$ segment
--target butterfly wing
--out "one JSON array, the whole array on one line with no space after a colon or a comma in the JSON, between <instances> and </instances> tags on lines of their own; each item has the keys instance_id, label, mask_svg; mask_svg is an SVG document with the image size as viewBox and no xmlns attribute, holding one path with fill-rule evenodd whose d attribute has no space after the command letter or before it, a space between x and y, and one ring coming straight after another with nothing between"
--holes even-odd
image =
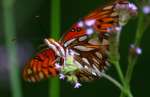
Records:
<instances>
[{"instance_id":1,"label":"butterfly wing","mask_svg":"<svg viewBox=\"0 0 150 97\"><path fill-rule=\"evenodd\" d=\"M74 53L74 64L78 66L79 68L79 70L75 72L75 74L78 78L78 80L83 81L89 81L100 78L101 74L102 71L103 73L108 64L109 66L107 51L108 53L108 46L107 42L103 43L103 44L99 42L99 41L98 37L94 36L82 36L82 37L78 38L73 42L75 43L72 43L66 48L70 50ZM85 40L83 40L83 37L84 37ZM82 40L80 39L82 38Z\"/></svg>"},{"instance_id":2,"label":"butterfly wing","mask_svg":"<svg viewBox=\"0 0 150 97\"><path fill-rule=\"evenodd\" d=\"M108 51L108 47L109 43L108 40L107 40L102 37L99 36L103 33L109 32L106 30L110 27L113 27L117 25L118 23L118 16L112 16L110 15L114 14L113 7L113 5L109 5L101 9L101 8L94 11L88 15L86 16L80 21L72 26L71 28L65 35L61 41L65 48L70 49L74 52L74 60L75 64L82 68L80 68L80 70L75 73L75 74L81 82L82 81L88 81L99 78L101 72L103 72L106 67L108 63L107 60L107 56L109 56L105 53ZM88 29L92 29L93 33L89 35L88 33L87 35ZM106 9L108 10L103 10ZM97 32L97 36L96 34Z\"/></svg>"},{"instance_id":3,"label":"butterfly wing","mask_svg":"<svg viewBox=\"0 0 150 97\"><path fill-rule=\"evenodd\" d=\"M129 2L126 0L112 0L114 1L110 3L105 5L104 6L97 9L93 11L81 19L70 28L69 31L66 32L61 40L62 43L63 41L64 46L70 45L67 43L71 43L75 38L81 37L88 34L88 35L94 33L94 32L98 33L101 41L109 35L107 34L111 34L112 32L116 32L116 28L121 26L120 22L120 18L123 18L119 16L119 12L117 12L116 7L118 4L121 5L123 6L121 7L128 6ZM127 7L126 9L128 9Z\"/></svg>"},{"instance_id":4,"label":"butterfly wing","mask_svg":"<svg viewBox=\"0 0 150 97\"><path fill-rule=\"evenodd\" d=\"M48 49L50 48L46 49L45 49L40 52L34 57L26 64L23 72L23 76L25 80L33 82L38 81L42 79L47 78L49 76L56 76L58 73L57 68L56 70L54 63L55 65L56 56L52 49Z\"/></svg>"},{"instance_id":5,"label":"butterfly wing","mask_svg":"<svg viewBox=\"0 0 150 97\"><path fill-rule=\"evenodd\" d=\"M111 33L116 32L116 27L118 27L120 26L119 21L119 16L115 9L116 4L128 4L128 1L124 0L116 0L118 1L109 4L101 8L99 8L94 11L93 11L78 22L74 24L71 28L64 36L61 41L64 46L64 48L69 49L74 52L74 63L80 67L80 70L75 72L75 74L78 78L79 80L84 81L89 81L91 80L100 78L101 74L109 64L108 60L109 44L109 38L111 34Z\"/></svg>"}]
</instances>

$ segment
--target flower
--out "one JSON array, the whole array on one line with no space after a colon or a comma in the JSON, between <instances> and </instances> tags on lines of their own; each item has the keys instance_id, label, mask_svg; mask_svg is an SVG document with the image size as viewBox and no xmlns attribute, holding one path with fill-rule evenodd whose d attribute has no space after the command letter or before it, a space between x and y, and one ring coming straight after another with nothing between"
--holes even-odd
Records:
<instances>
[{"instance_id":1,"label":"flower","mask_svg":"<svg viewBox=\"0 0 150 97\"><path fill-rule=\"evenodd\" d=\"M83 21L80 21L76 24L80 27L83 27L84 25Z\"/></svg>"},{"instance_id":2,"label":"flower","mask_svg":"<svg viewBox=\"0 0 150 97\"><path fill-rule=\"evenodd\" d=\"M129 3L128 5L129 9L133 11L137 11L137 7L132 3Z\"/></svg>"},{"instance_id":3,"label":"flower","mask_svg":"<svg viewBox=\"0 0 150 97\"><path fill-rule=\"evenodd\" d=\"M61 65L57 63L56 62L55 67L56 69L60 69L61 67Z\"/></svg>"},{"instance_id":4,"label":"flower","mask_svg":"<svg viewBox=\"0 0 150 97\"><path fill-rule=\"evenodd\" d=\"M131 44L130 47L130 53L133 55L138 55L142 54L142 49L141 48L136 46L133 44Z\"/></svg>"},{"instance_id":5,"label":"flower","mask_svg":"<svg viewBox=\"0 0 150 97\"><path fill-rule=\"evenodd\" d=\"M93 34L94 30L91 28L87 28L86 30L86 34L89 35Z\"/></svg>"},{"instance_id":6,"label":"flower","mask_svg":"<svg viewBox=\"0 0 150 97\"><path fill-rule=\"evenodd\" d=\"M75 84L74 88L80 88L78 87L83 86L78 82L76 83Z\"/></svg>"},{"instance_id":7,"label":"flower","mask_svg":"<svg viewBox=\"0 0 150 97\"><path fill-rule=\"evenodd\" d=\"M144 6L142 10L144 14L149 14L150 12L150 6L146 5L147 6Z\"/></svg>"},{"instance_id":8,"label":"flower","mask_svg":"<svg viewBox=\"0 0 150 97\"><path fill-rule=\"evenodd\" d=\"M131 16L135 16L137 13L137 8L133 3L129 3L121 4L123 3L118 3L115 5L115 9L117 13L119 16L119 22L120 26L124 26L128 21L131 17Z\"/></svg>"},{"instance_id":9,"label":"flower","mask_svg":"<svg viewBox=\"0 0 150 97\"><path fill-rule=\"evenodd\" d=\"M142 49L138 47L136 48L136 52L138 55L142 54Z\"/></svg>"},{"instance_id":10,"label":"flower","mask_svg":"<svg viewBox=\"0 0 150 97\"><path fill-rule=\"evenodd\" d=\"M65 75L63 74L59 74L59 79L65 80L63 79L65 79Z\"/></svg>"},{"instance_id":11,"label":"flower","mask_svg":"<svg viewBox=\"0 0 150 97\"><path fill-rule=\"evenodd\" d=\"M90 27L91 26L95 24L96 20L94 19L90 19L92 20L87 20L85 21L85 25Z\"/></svg>"}]
</instances>

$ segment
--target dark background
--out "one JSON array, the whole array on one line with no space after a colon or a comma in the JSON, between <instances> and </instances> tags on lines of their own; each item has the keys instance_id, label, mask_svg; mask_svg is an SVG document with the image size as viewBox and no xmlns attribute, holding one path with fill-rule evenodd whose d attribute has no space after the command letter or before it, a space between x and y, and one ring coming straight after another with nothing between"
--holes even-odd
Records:
<instances>
[{"instance_id":1,"label":"dark background","mask_svg":"<svg viewBox=\"0 0 150 97\"><path fill-rule=\"evenodd\" d=\"M22 90L24 97L48 97L49 85L48 86L49 81L45 80L38 83L32 84L26 83L22 78L21 72L24 65L35 53L45 37L50 37L50 30L49 32L50 26L50 0L16 0L15 7L16 27L17 31L17 38L14 36L14 40L17 44L17 49L19 58L20 68L20 77L22 84ZM141 46L143 53L139 58L134 71L131 84L131 87L134 97L150 97L149 91L150 85L150 78L149 74L150 74L149 70L150 66L149 60L150 48L149 44L150 40L149 35L150 37L149 29L145 31L142 41ZM70 84L65 81L61 81L61 97L119 97L120 90L107 80L103 78L103 79L88 83L83 83L83 86L79 89L74 89ZM65 32L70 26L90 11L104 4L110 0L61 0L61 33ZM11 94L9 78L9 67L7 63L6 49L4 45L4 35L3 28L2 8L0 4L0 93L1 97L11 97ZM137 23L138 16L130 20L128 24L124 27L121 35L120 46L121 60L120 62L124 72L126 70L127 62L128 49L129 45L133 43L133 41L135 34ZM108 70L107 73L111 75L117 79L117 74L112 65Z\"/></svg>"}]
</instances>

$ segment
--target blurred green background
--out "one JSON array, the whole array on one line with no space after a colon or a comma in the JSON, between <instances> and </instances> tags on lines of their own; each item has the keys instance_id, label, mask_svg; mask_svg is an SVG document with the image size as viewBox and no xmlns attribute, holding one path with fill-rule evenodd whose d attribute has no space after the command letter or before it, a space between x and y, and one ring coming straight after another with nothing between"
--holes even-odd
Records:
<instances>
[{"instance_id":1,"label":"blurred green background","mask_svg":"<svg viewBox=\"0 0 150 97\"><path fill-rule=\"evenodd\" d=\"M33 56L38 49L39 45L43 42L44 37L50 37L50 33L49 29L50 29L51 4L51 0L15 0L15 8L16 30L16 35L12 42L16 42L17 46L17 50L19 58L20 76L22 93L23 97L48 97L49 93L49 80L44 80L38 83L32 84L34 83L28 83L23 80L21 75L24 64ZM149 91L150 85L150 74L149 70L150 66L149 60L150 50L150 37L150 32L149 28L144 34L142 41L141 47L143 52L139 58L134 71L131 84L131 87L134 97L150 97ZM88 83L83 83L83 86L79 89L74 89L72 85L65 81L60 81L61 84L60 89L60 97L118 97L120 93L120 90L107 80L103 78L99 80ZM63 34L73 23L77 22L80 18L84 16L90 11L104 4L110 0L61 0L61 13L60 17L61 23L61 34ZM0 3L0 97L11 97L12 95L10 86L9 69L7 59L7 55L4 38L3 20L2 16L3 14L3 10L1 0ZM123 29L121 36L120 48L121 58L120 62L124 72L126 70L128 50L129 46L133 41L135 34L137 23L138 16L129 21L129 22ZM118 79L115 70L112 65L108 70L107 73Z\"/></svg>"}]
</instances>

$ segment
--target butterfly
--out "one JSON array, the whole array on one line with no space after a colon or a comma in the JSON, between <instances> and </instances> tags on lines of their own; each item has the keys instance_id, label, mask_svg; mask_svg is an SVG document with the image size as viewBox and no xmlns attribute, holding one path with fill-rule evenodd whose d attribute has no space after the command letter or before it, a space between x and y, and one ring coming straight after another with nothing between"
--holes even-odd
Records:
<instances>
[{"instance_id":1,"label":"butterfly","mask_svg":"<svg viewBox=\"0 0 150 97\"><path fill-rule=\"evenodd\" d=\"M112 35L121 31L121 29L127 22L133 14L136 14L137 10L136 6L126 0L117 0L93 11L86 16L81 19L77 23L73 24L71 28L67 31L59 41L55 41L55 40L50 38L46 39L44 39L44 41L47 46L42 50L35 55L25 66L23 71L23 75L24 79L30 82L36 82L49 77L50 76L60 76L60 79L64 79L66 78L69 82L73 83L75 88L77 88L81 86L80 82L89 81L102 78L101 77L101 73L104 73L108 65L110 64L109 59L109 54L110 38L114 36Z\"/></svg>"}]
</instances>

